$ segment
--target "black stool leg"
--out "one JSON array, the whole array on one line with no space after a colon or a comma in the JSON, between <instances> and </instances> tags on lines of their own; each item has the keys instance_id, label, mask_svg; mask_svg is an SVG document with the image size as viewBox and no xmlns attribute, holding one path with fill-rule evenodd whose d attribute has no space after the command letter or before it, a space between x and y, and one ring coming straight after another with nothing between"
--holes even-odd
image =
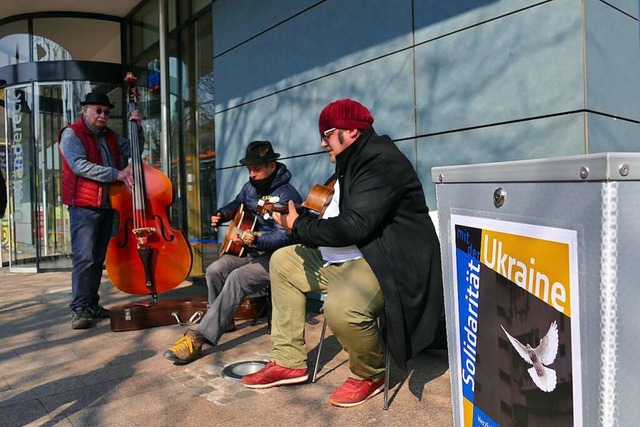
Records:
<instances>
[{"instance_id":1,"label":"black stool leg","mask_svg":"<svg viewBox=\"0 0 640 427\"><path fill-rule=\"evenodd\" d=\"M322 348L323 343L325 336L327 324L326 319L324 319L323 322L320 341L319 341L317 357L316 356L316 361L313 373L311 382L313 383L315 382L319 367L319 364Z\"/></svg>"},{"instance_id":2,"label":"black stool leg","mask_svg":"<svg viewBox=\"0 0 640 427\"><path fill-rule=\"evenodd\" d=\"M272 306L271 293L270 286L267 290L267 299L266 303L267 317L268 325L267 330L267 334L271 335L271 323L272 317L271 319L272 311Z\"/></svg>"},{"instance_id":3,"label":"black stool leg","mask_svg":"<svg viewBox=\"0 0 640 427\"><path fill-rule=\"evenodd\" d=\"M384 397L383 410L387 410L389 406L389 401L388 394L389 390L390 364L390 348L388 342L385 345L385 374L384 389L383 394L384 392Z\"/></svg>"}]
</instances>

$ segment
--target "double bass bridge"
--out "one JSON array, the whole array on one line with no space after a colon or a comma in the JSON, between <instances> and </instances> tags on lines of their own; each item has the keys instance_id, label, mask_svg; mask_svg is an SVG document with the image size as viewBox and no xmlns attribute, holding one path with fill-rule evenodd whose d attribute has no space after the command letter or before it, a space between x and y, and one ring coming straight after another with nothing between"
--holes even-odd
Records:
<instances>
[{"instance_id":1,"label":"double bass bridge","mask_svg":"<svg viewBox=\"0 0 640 427\"><path fill-rule=\"evenodd\" d=\"M147 243L148 237L156 233L156 229L153 227L143 227L141 228L136 228L131 230L134 235L135 235L138 242L138 245L146 245Z\"/></svg>"},{"instance_id":2,"label":"double bass bridge","mask_svg":"<svg viewBox=\"0 0 640 427\"><path fill-rule=\"evenodd\" d=\"M143 228L138 228L132 229L132 233L136 234L137 235L143 235L141 234L147 235L152 234L156 232L155 227L141 227Z\"/></svg>"}]
</instances>

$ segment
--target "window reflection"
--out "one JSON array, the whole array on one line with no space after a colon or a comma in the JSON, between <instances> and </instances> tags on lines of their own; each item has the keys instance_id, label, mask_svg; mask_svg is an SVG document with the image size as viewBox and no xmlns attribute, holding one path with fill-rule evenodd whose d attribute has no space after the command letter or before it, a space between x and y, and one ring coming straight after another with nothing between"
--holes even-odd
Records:
<instances>
[{"instance_id":1,"label":"window reflection","mask_svg":"<svg viewBox=\"0 0 640 427\"><path fill-rule=\"evenodd\" d=\"M133 56L137 56L145 50L150 47L159 40L159 13L157 1L149 1L137 12L133 15L131 25L131 48Z\"/></svg>"},{"instance_id":2,"label":"window reflection","mask_svg":"<svg viewBox=\"0 0 640 427\"><path fill-rule=\"evenodd\" d=\"M33 62L69 60L83 60L116 63L121 63L121 49L120 26L119 22L82 18L70 18L59 17L55 18L42 18L33 20L33 32L34 36L33 57Z\"/></svg>"},{"instance_id":3,"label":"window reflection","mask_svg":"<svg viewBox=\"0 0 640 427\"><path fill-rule=\"evenodd\" d=\"M28 25L26 20L11 23L0 26L0 67L22 63L29 62L29 44Z\"/></svg>"}]
</instances>

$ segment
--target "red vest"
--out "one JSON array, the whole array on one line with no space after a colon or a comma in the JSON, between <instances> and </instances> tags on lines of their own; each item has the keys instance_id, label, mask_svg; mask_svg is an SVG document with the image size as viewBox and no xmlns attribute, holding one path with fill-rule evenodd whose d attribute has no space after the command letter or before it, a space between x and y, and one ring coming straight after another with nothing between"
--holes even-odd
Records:
<instances>
[{"instance_id":1,"label":"red vest","mask_svg":"<svg viewBox=\"0 0 640 427\"><path fill-rule=\"evenodd\" d=\"M72 206L100 207L102 203L104 186L103 183L77 175L72 171L61 152L62 164L62 202L67 205ZM102 157L97 138L85 123L81 116L77 121L68 126L82 142L86 153L86 158L90 162L102 165ZM108 128L104 136L108 146L117 165L120 165L120 153L116 134ZM65 127L59 133L58 141L60 144L60 139Z\"/></svg>"}]
</instances>

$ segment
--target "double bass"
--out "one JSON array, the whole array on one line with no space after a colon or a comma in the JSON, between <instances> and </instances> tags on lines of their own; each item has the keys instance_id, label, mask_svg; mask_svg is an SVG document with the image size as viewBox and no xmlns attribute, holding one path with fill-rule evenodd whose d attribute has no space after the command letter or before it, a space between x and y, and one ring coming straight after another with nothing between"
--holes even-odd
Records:
<instances>
[{"instance_id":1,"label":"double bass","mask_svg":"<svg viewBox=\"0 0 640 427\"><path fill-rule=\"evenodd\" d=\"M109 195L112 208L118 212L119 218L118 232L109 242L106 258L106 268L110 281L119 289L127 293L152 296L155 304L158 294L173 289L185 280L191 269L192 257L191 248L181 231L172 227L167 216L168 207L173 203L173 194L172 183L165 174L142 161L137 125L134 120L129 120L129 131L131 146L131 166L134 184L131 189L122 183L113 183L110 187ZM129 72L124 79L128 86L127 95L129 116L136 109L138 95L133 74Z\"/></svg>"}]
</instances>

